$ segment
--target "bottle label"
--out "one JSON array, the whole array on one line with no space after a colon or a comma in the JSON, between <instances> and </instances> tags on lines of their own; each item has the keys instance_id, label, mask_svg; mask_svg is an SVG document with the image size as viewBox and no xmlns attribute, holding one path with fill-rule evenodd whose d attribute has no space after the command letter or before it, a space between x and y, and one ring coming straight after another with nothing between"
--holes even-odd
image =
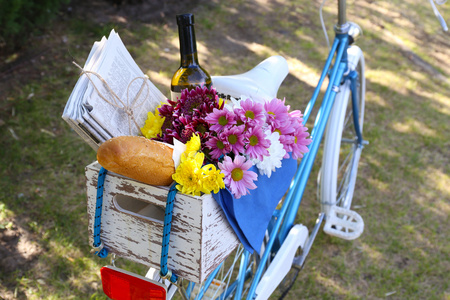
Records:
<instances>
[{"instance_id":1,"label":"bottle label","mask_svg":"<svg viewBox=\"0 0 450 300\"><path fill-rule=\"evenodd\" d=\"M172 101L176 101L181 98L181 93L171 91L171 99Z\"/></svg>"}]
</instances>

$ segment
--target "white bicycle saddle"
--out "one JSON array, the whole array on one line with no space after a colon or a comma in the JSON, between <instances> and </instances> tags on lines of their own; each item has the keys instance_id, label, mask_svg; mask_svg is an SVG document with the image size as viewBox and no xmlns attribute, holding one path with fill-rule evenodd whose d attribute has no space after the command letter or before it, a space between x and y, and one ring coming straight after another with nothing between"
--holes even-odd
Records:
<instances>
[{"instance_id":1,"label":"white bicycle saddle","mask_svg":"<svg viewBox=\"0 0 450 300\"><path fill-rule=\"evenodd\" d=\"M256 100L270 100L276 97L278 89L282 82L289 72L288 65L286 59L281 56L271 56L260 63L252 69L242 74L226 76L212 76L213 87L220 93L236 98L240 97L243 95L248 96Z\"/></svg>"}]
</instances>

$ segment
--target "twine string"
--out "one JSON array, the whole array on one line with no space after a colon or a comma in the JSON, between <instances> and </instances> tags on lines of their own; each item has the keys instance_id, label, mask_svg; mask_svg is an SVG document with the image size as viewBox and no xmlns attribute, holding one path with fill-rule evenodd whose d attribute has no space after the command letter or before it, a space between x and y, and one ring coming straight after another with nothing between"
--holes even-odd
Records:
<instances>
[{"instance_id":1,"label":"twine string","mask_svg":"<svg viewBox=\"0 0 450 300\"><path fill-rule=\"evenodd\" d=\"M135 118L134 114L134 110L143 105L149 96L149 91L150 89L147 81L148 77L147 76L134 78L128 85L127 90L127 97L125 102L121 99L117 95L108 84L104 78L99 74L93 71L86 70L79 65L73 61L73 64L81 70L80 76L84 74L86 75L88 79L92 84L95 90L100 97L102 99L106 102L114 107L121 109L128 117L128 123L129 133L131 136L132 121L140 133L141 130ZM112 97L113 101L108 100L98 89L94 82L90 76L91 74L98 78L102 83L105 87L108 92ZM140 79L144 80L138 92L130 104L130 87L135 81ZM138 100L143 92L144 88L146 88L146 93L144 96L142 101L138 104Z\"/></svg>"}]
</instances>

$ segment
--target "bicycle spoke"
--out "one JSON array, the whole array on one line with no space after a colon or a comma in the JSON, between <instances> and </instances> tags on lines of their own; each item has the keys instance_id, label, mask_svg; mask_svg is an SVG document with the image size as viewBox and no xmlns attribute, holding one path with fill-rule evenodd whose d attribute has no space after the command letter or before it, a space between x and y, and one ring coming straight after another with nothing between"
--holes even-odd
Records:
<instances>
[{"instance_id":1,"label":"bicycle spoke","mask_svg":"<svg viewBox=\"0 0 450 300\"><path fill-rule=\"evenodd\" d=\"M347 115L345 119L343 128L343 132L346 132L346 129L350 128L353 125L352 122L349 122L353 117L352 118L353 114L351 110L350 111Z\"/></svg>"},{"instance_id":2,"label":"bicycle spoke","mask_svg":"<svg viewBox=\"0 0 450 300\"><path fill-rule=\"evenodd\" d=\"M339 183L339 185L337 189L337 197L336 201L337 205L341 205L344 198L347 193L347 189L344 189L344 187L348 187L349 178L349 174L351 166L350 162L353 156L353 152L351 148L341 165L339 167L337 179Z\"/></svg>"},{"instance_id":3,"label":"bicycle spoke","mask_svg":"<svg viewBox=\"0 0 450 300\"><path fill-rule=\"evenodd\" d=\"M247 274L250 268L254 267L255 263L251 254L249 258L251 260L247 262L246 265L242 265L241 257L244 255L245 248L241 245L239 245L232 255L229 256L212 274L216 273L213 280L209 280L211 284L207 285L208 280L206 280L202 283L196 285L190 282L186 292L183 287L178 290L182 293L183 299L197 299L200 297L210 299L224 299L236 293L236 288L237 290L239 280L244 280L249 277ZM239 275L237 271L240 268L244 268L245 272L242 273L244 278L239 278ZM248 287L245 288L244 295L248 288ZM191 289L189 287L193 285Z\"/></svg>"}]
</instances>

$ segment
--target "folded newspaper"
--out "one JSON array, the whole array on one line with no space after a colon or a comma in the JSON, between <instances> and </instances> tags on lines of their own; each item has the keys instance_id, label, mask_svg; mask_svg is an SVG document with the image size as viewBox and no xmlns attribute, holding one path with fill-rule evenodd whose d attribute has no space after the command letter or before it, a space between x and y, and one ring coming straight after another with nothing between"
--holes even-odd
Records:
<instances>
[{"instance_id":1,"label":"folded newspaper","mask_svg":"<svg viewBox=\"0 0 450 300\"><path fill-rule=\"evenodd\" d=\"M101 143L113 137L125 135L140 135L140 128L144 125L148 111L154 111L157 106L167 99L144 74L135 62L116 32L112 30L108 38L103 37L101 41L95 42L83 68L79 67L81 70L81 74L66 104L62 117L96 152Z\"/></svg>"}]
</instances>

